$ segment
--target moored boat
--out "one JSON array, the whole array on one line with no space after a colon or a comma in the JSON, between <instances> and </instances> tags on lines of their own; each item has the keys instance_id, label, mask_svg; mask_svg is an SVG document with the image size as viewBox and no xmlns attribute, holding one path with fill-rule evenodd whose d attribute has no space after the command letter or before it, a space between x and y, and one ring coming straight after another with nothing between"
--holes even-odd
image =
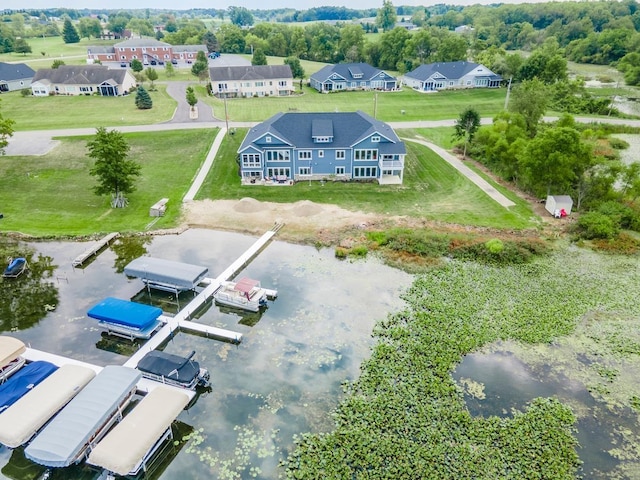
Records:
<instances>
[{"instance_id":1,"label":"moored boat","mask_svg":"<svg viewBox=\"0 0 640 480\"><path fill-rule=\"evenodd\" d=\"M209 386L210 376L209 372L205 368L201 368L198 362L192 359L195 354L195 350L191 352L188 357L183 357L156 350L152 350L141 359L136 368L141 372L143 377L152 380L168 385L194 390L196 387L200 386L205 388Z\"/></svg>"},{"instance_id":2,"label":"moored boat","mask_svg":"<svg viewBox=\"0 0 640 480\"><path fill-rule=\"evenodd\" d=\"M260 282L256 280L244 277L237 282L230 281L224 282L214 295L215 301L223 305L242 309L254 312L258 312L261 308L266 307L268 298L275 298L278 291L262 288Z\"/></svg>"},{"instance_id":3,"label":"moored boat","mask_svg":"<svg viewBox=\"0 0 640 480\"><path fill-rule=\"evenodd\" d=\"M2 276L5 278L15 278L19 276L26 270L27 266L27 262L25 258L21 257L17 257L10 260L9 264L5 269Z\"/></svg>"}]
</instances>

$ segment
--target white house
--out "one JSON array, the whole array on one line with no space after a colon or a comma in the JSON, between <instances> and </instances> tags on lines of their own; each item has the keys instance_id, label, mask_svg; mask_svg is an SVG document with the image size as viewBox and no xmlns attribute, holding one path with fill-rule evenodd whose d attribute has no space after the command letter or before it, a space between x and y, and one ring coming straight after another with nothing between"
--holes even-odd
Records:
<instances>
[{"instance_id":1,"label":"white house","mask_svg":"<svg viewBox=\"0 0 640 480\"><path fill-rule=\"evenodd\" d=\"M128 69L110 69L106 66L100 65L62 65L55 69L41 69L36 72L31 85L31 89L34 96L60 95L87 95L96 94L104 96L118 96L128 93L136 87L136 79Z\"/></svg>"}]
</instances>

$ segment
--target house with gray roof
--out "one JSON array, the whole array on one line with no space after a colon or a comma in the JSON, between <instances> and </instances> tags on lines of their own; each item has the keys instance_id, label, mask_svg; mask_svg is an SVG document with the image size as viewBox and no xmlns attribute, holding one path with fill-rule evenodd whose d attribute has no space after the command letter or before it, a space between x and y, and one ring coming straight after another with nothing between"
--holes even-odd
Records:
<instances>
[{"instance_id":1,"label":"house with gray roof","mask_svg":"<svg viewBox=\"0 0 640 480\"><path fill-rule=\"evenodd\" d=\"M8 92L30 87L35 71L25 64L13 64L0 62L0 93L4 92Z\"/></svg>"},{"instance_id":2,"label":"house with gray roof","mask_svg":"<svg viewBox=\"0 0 640 480\"><path fill-rule=\"evenodd\" d=\"M403 80L403 84L420 91L435 91L448 89L471 88L496 88L500 86L502 80L501 76L496 74L483 65L466 61L458 61L454 62L443 62L421 65L414 70L404 75Z\"/></svg>"},{"instance_id":3,"label":"house with gray roof","mask_svg":"<svg viewBox=\"0 0 640 480\"><path fill-rule=\"evenodd\" d=\"M210 67L209 71L212 93L220 98L245 97L284 96L291 95L294 91L293 76L289 65L247 65L243 66L228 66Z\"/></svg>"},{"instance_id":4,"label":"house with gray roof","mask_svg":"<svg viewBox=\"0 0 640 480\"><path fill-rule=\"evenodd\" d=\"M128 66L133 59L137 59L145 65L163 65L168 62L179 65L192 64L196 59L198 50L207 53L206 45L174 45L151 38L133 38L115 44L111 46L89 46L87 50L87 57L88 63L94 63L98 61L103 64L115 63L119 65Z\"/></svg>"},{"instance_id":5,"label":"house with gray roof","mask_svg":"<svg viewBox=\"0 0 640 480\"><path fill-rule=\"evenodd\" d=\"M325 93L334 91L357 90L394 90L398 88L399 84L396 78L366 63L343 63L345 64L328 65L310 76L310 85L321 93Z\"/></svg>"},{"instance_id":6,"label":"house with gray roof","mask_svg":"<svg viewBox=\"0 0 640 480\"><path fill-rule=\"evenodd\" d=\"M121 69L111 69L103 65L62 65L55 69L40 69L36 72L31 85L31 89L34 96L60 95L87 95L96 94L104 96L119 96L130 92L136 85L135 77L129 70Z\"/></svg>"},{"instance_id":7,"label":"house with gray roof","mask_svg":"<svg viewBox=\"0 0 640 480\"><path fill-rule=\"evenodd\" d=\"M361 111L353 112L296 113L280 113L249 129L238 151L242 183L263 185L298 181L332 179L343 180L376 181L381 184L402 184L406 147L389 125L377 120Z\"/></svg>"}]
</instances>

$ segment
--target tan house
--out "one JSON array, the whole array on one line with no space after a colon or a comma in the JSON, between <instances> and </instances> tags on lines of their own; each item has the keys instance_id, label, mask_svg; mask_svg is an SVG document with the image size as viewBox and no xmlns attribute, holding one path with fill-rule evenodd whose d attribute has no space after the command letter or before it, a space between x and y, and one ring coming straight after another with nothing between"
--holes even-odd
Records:
<instances>
[{"instance_id":1,"label":"tan house","mask_svg":"<svg viewBox=\"0 0 640 480\"><path fill-rule=\"evenodd\" d=\"M31 89L34 96L63 95L87 95L96 94L104 96L119 96L129 93L136 85L136 81L133 75L129 70L121 69L110 69L106 66L100 65L62 65L55 69L41 69L37 71L31 83Z\"/></svg>"},{"instance_id":2,"label":"tan house","mask_svg":"<svg viewBox=\"0 0 640 480\"><path fill-rule=\"evenodd\" d=\"M233 66L213 67L209 69L211 84L213 94L219 97L243 97L286 96L294 93L293 78L292 73L289 65L268 65L250 66Z\"/></svg>"}]
</instances>

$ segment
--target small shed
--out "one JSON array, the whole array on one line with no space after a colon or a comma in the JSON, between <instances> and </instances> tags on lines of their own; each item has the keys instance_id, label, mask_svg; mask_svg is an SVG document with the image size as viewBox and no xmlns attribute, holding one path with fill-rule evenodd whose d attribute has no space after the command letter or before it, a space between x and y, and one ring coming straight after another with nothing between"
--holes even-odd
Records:
<instances>
[{"instance_id":1,"label":"small shed","mask_svg":"<svg viewBox=\"0 0 640 480\"><path fill-rule=\"evenodd\" d=\"M549 195L546 200L545 205L545 209L552 215L557 218L570 215L573 204L572 198L567 195Z\"/></svg>"}]
</instances>

